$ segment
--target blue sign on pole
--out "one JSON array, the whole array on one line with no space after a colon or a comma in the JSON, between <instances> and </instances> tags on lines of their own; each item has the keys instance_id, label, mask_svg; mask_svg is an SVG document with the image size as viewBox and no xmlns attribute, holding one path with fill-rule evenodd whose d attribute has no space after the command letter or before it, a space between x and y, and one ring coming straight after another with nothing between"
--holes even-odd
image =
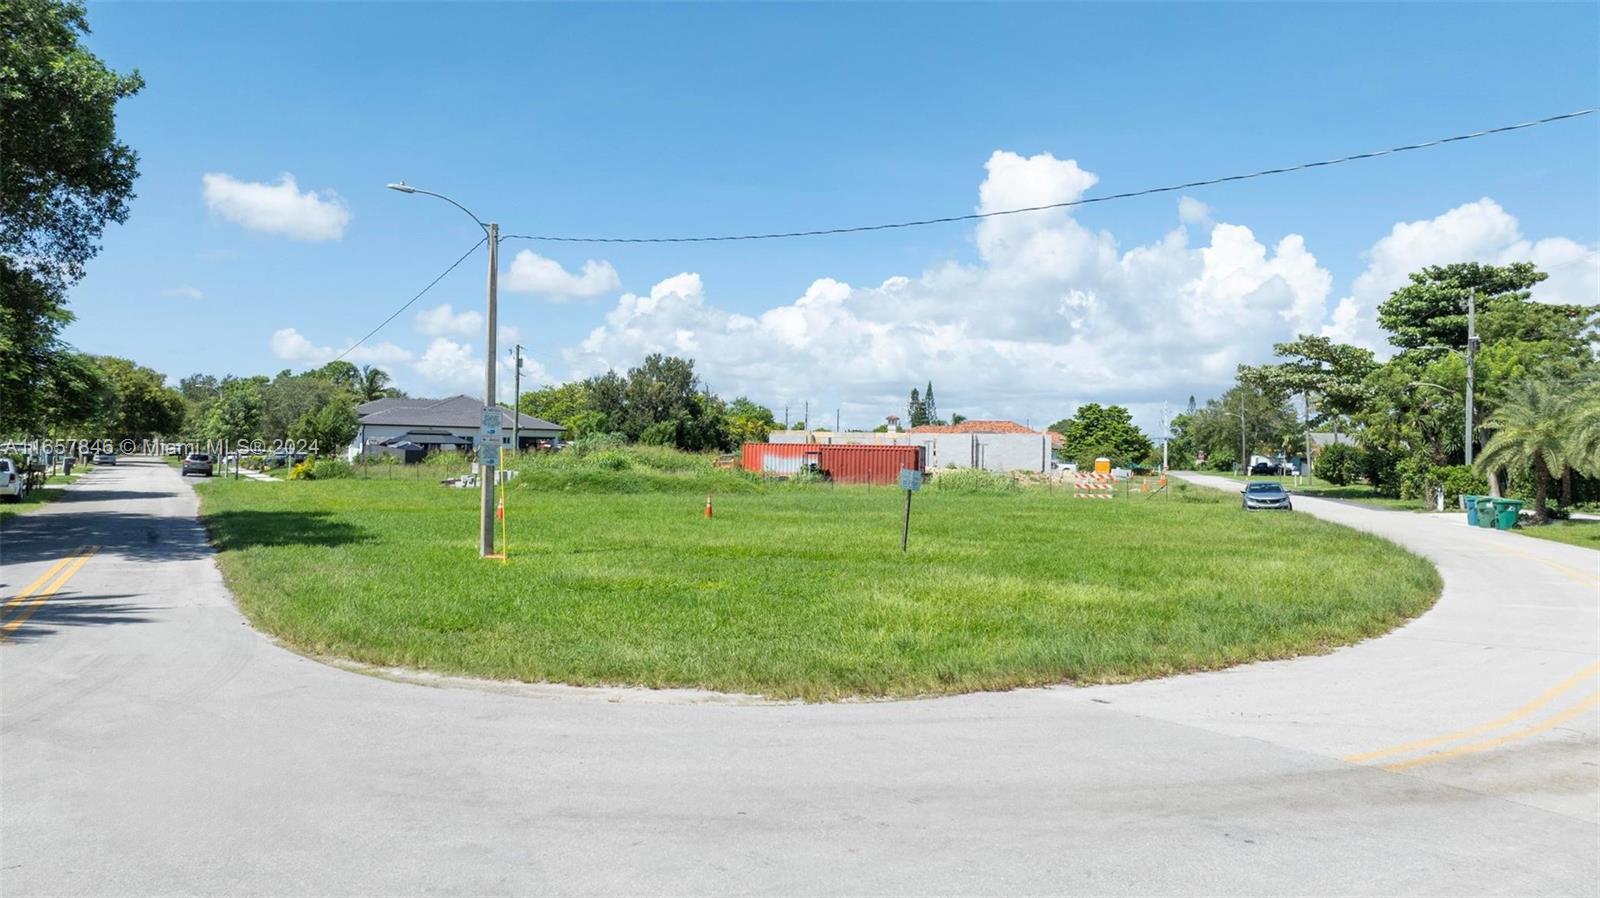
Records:
<instances>
[{"instance_id":1,"label":"blue sign on pole","mask_svg":"<svg viewBox=\"0 0 1600 898\"><path fill-rule=\"evenodd\" d=\"M923 480L923 474L921 471L912 469L901 469L899 473L899 482L900 488L909 491L916 491L921 488Z\"/></svg>"}]
</instances>

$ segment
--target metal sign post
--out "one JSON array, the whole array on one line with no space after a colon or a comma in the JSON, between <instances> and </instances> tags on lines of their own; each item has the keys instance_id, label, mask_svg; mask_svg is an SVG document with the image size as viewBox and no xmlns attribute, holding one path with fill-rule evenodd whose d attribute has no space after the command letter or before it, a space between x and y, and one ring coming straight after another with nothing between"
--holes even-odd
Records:
<instances>
[{"instance_id":1,"label":"metal sign post","mask_svg":"<svg viewBox=\"0 0 1600 898\"><path fill-rule=\"evenodd\" d=\"M907 551L908 543L912 498L913 493L921 488L923 477L922 471L909 469L901 469L899 473L899 485L905 492L905 505L903 522L901 548L903 553Z\"/></svg>"}]
</instances>

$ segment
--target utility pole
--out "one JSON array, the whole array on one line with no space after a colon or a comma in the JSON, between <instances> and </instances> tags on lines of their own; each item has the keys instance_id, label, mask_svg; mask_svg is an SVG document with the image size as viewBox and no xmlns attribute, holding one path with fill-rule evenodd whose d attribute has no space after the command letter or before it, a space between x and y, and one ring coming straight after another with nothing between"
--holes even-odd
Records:
<instances>
[{"instance_id":1,"label":"utility pole","mask_svg":"<svg viewBox=\"0 0 1600 898\"><path fill-rule=\"evenodd\" d=\"M514 348L515 367L514 374L514 398L512 420L513 437L512 441L513 453L520 452L519 430L520 420L520 377L522 369L522 347L518 343Z\"/></svg>"},{"instance_id":2,"label":"utility pole","mask_svg":"<svg viewBox=\"0 0 1600 898\"><path fill-rule=\"evenodd\" d=\"M1307 478L1306 482L1309 486L1312 469L1311 409L1308 389L1302 393L1305 417L1305 428L1306 454L1303 475Z\"/></svg>"},{"instance_id":3,"label":"utility pole","mask_svg":"<svg viewBox=\"0 0 1600 898\"><path fill-rule=\"evenodd\" d=\"M1162 415L1162 473L1165 474L1168 469L1168 444L1170 436L1170 430L1167 416L1168 408L1166 401L1164 401Z\"/></svg>"},{"instance_id":4,"label":"utility pole","mask_svg":"<svg viewBox=\"0 0 1600 898\"><path fill-rule=\"evenodd\" d=\"M1466 361L1465 412L1465 447L1464 451L1465 463L1469 466L1473 464L1474 408L1474 357L1478 342L1475 330L1475 290L1468 290L1468 333L1465 357Z\"/></svg>"},{"instance_id":5,"label":"utility pole","mask_svg":"<svg viewBox=\"0 0 1600 898\"><path fill-rule=\"evenodd\" d=\"M497 282L499 225L491 221L487 226L488 258L485 387L484 410L499 415L496 403L497 354ZM498 459L497 455L480 449L481 493L480 522L480 555L486 557L494 554L495 524L495 489L498 464L484 459Z\"/></svg>"},{"instance_id":6,"label":"utility pole","mask_svg":"<svg viewBox=\"0 0 1600 898\"><path fill-rule=\"evenodd\" d=\"M809 401L807 400L804 404L804 415L802 420L805 427L808 431L812 429L812 423L809 416Z\"/></svg>"},{"instance_id":7,"label":"utility pole","mask_svg":"<svg viewBox=\"0 0 1600 898\"><path fill-rule=\"evenodd\" d=\"M787 431L790 429L789 406L786 404L784 408L784 430Z\"/></svg>"},{"instance_id":8,"label":"utility pole","mask_svg":"<svg viewBox=\"0 0 1600 898\"><path fill-rule=\"evenodd\" d=\"M1245 425L1245 398L1242 383L1240 389L1240 408L1239 415L1241 423L1240 433L1241 437L1240 470L1243 475L1249 475L1249 464L1247 452Z\"/></svg>"},{"instance_id":9,"label":"utility pole","mask_svg":"<svg viewBox=\"0 0 1600 898\"><path fill-rule=\"evenodd\" d=\"M840 422L840 409L836 408L836 422L834 430L835 433L839 432L841 427Z\"/></svg>"}]
</instances>

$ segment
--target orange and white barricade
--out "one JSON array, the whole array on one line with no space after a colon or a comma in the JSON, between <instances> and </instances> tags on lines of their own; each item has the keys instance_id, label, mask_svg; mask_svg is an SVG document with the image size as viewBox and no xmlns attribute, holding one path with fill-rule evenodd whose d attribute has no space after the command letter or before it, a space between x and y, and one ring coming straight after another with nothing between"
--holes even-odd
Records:
<instances>
[{"instance_id":1,"label":"orange and white barricade","mask_svg":"<svg viewBox=\"0 0 1600 898\"><path fill-rule=\"evenodd\" d=\"M1081 472L1074 475L1074 492L1075 498L1084 499L1110 499L1114 497L1115 477L1109 473L1085 473Z\"/></svg>"}]
</instances>

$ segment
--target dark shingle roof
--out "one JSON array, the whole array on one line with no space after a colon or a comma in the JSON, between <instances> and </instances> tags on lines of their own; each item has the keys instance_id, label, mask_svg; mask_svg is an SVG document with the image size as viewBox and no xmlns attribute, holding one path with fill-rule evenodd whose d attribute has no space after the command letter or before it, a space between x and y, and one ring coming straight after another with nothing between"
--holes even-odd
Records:
<instances>
[{"instance_id":1,"label":"dark shingle roof","mask_svg":"<svg viewBox=\"0 0 1600 898\"><path fill-rule=\"evenodd\" d=\"M445 399L385 399L363 404L358 409L360 424L414 427L474 428L480 427L484 402L461 394ZM563 430L563 426L523 414L518 416L518 427L529 430ZM509 429L512 423L510 410L499 408L502 427Z\"/></svg>"},{"instance_id":2,"label":"dark shingle roof","mask_svg":"<svg viewBox=\"0 0 1600 898\"><path fill-rule=\"evenodd\" d=\"M407 406L423 406L435 403L440 400L421 398L402 397L398 398L382 398L359 404L356 408L358 416L363 416L378 411Z\"/></svg>"}]
</instances>

